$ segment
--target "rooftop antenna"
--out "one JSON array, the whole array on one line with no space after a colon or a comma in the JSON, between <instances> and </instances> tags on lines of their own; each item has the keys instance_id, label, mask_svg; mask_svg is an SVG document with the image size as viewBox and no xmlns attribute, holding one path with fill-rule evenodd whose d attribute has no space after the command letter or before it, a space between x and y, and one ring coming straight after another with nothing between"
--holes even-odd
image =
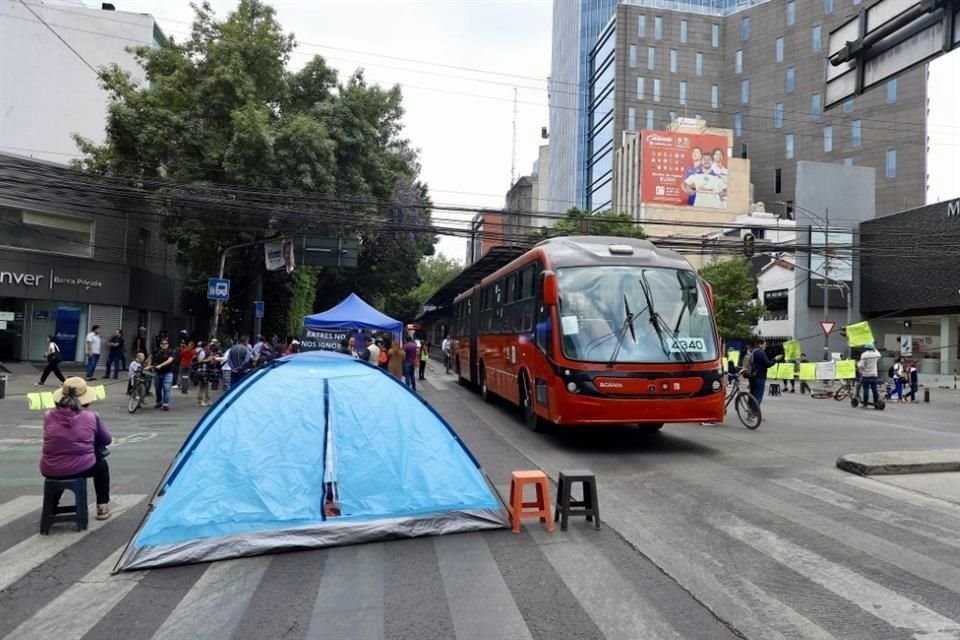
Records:
<instances>
[{"instance_id":1,"label":"rooftop antenna","mask_svg":"<svg viewBox=\"0 0 960 640\"><path fill-rule=\"evenodd\" d=\"M511 170L511 187L516 181L516 162L517 140L517 115L518 111L517 90L515 86L514 91L513 110L512 133L512 147Z\"/></svg>"}]
</instances>

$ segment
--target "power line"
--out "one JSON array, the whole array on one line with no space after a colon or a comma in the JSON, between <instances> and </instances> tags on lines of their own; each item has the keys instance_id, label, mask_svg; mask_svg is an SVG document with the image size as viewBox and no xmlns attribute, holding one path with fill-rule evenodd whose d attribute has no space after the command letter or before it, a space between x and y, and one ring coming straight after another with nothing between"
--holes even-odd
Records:
<instances>
[{"instance_id":1,"label":"power line","mask_svg":"<svg viewBox=\"0 0 960 640\"><path fill-rule=\"evenodd\" d=\"M99 77L100 73L71 45L54 29L23 0L19 0L22 5L42 24L79 59L96 75Z\"/></svg>"}]
</instances>

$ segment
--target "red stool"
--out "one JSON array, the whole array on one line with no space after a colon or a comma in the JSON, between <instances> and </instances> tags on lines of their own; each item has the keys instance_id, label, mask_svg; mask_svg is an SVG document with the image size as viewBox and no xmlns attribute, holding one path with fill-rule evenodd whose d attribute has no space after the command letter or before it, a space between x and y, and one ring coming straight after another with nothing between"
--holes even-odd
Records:
<instances>
[{"instance_id":1,"label":"red stool","mask_svg":"<svg viewBox=\"0 0 960 640\"><path fill-rule=\"evenodd\" d=\"M543 471L512 471L510 494L510 501L508 509L513 533L520 533L520 521L524 518L539 518L545 525L547 531L551 533L554 529L553 519L550 510L549 487L547 483L547 477ZM523 502L523 493L525 485L533 485L536 490L536 502Z\"/></svg>"}]
</instances>

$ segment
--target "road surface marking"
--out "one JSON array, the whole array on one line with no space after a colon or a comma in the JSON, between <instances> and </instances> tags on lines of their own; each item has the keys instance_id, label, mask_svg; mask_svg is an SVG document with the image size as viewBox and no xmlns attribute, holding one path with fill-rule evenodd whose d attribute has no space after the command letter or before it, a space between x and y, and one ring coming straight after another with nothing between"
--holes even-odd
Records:
<instances>
[{"instance_id":1,"label":"road surface marking","mask_svg":"<svg viewBox=\"0 0 960 640\"><path fill-rule=\"evenodd\" d=\"M853 497L814 484L798 478L773 480L776 484L848 511L888 524L893 525L921 536L949 546L960 547L960 536L956 535L956 530L933 522L923 522L893 510L867 504Z\"/></svg>"},{"instance_id":2,"label":"road surface marking","mask_svg":"<svg viewBox=\"0 0 960 640\"><path fill-rule=\"evenodd\" d=\"M0 527L5 525L30 513L35 510L39 510L42 506L42 496L21 496L0 505Z\"/></svg>"},{"instance_id":3,"label":"road surface marking","mask_svg":"<svg viewBox=\"0 0 960 640\"><path fill-rule=\"evenodd\" d=\"M29 439L15 438L6 438L4 439L0 439L0 451L6 451L22 446L40 444L42 443L42 439L34 438Z\"/></svg>"},{"instance_id":4,"label":"road surface marking","mask_svg":"<svg viewBox=\"0 0 960 640\"><path fill-rule=\"evenodd\" d=\"M546 533L542 528L534 526L528 529L544 554L607 640L632 640L637 638L680 639L680 635L636 589L588 538L600 534L592 529L593 523L585 522L592 530L582 533L574 528L586 521L577 521L570 524L570 529L559 536Z\"/></svg>"},{"instance_id":5,"label":"road surface marking","mask_svg":"<svg viewBox=\"0 0 960 640\"><path fill-rule=\"evenodd\" d=\"M847 484L881 495L910 503L914 506L926 509L932 509L949 516L960 519L960 505L943 499L920 493L891 484L878 479L859 477L845 477L844 479Z\"/></svg>"},{"instance_id":6,"label":"road surface marking","mask_svg":"<svg viewBox=\"0 0 960 640\"><path fill-rule=\"evenodd\" d=\"M333 548L328 551L312 615L306 636L307 640L356 638L366 640L382 640L384 636L384 575L385 551L383 542Z\"/></svg>"},{"instance_id":7,"label":"road surface marking","mask_svg":"<svg viewBox=\"0 0 960 640\"><path fill-rule=\"evenodd\" d=\"M40 424L31 424L29 425L16 425L16 428L25 429L38 430L42 430L44 425Z\"/></svg>"},{"instance_id":8,"label":"road surface marking","mask_svg":"<svg viewBox=\"0 0 960 640\"><path fill-rule=\"evenodd\" d=\"M117 495L111 505L113 516L110 520L95 520L95 505L91 504L90 509L88 530L76 532L71 524L58 524L53 526L50 535L44 536L37 534L27 538L0 554L0 591L8 587L34 569L93 532L104 526L127 510L133 508L144 499L146 495Z\"/></svg>"},{"instance_id":9,"label":"road surface marking","mask_svg":"<svg viewBox=\"0 0 960 640\"><path fill-rule=\"evenodd\" d=\"M488 640L492 638L515 640L528 640L532 637L523 618L488 546L485 538L479 534L460 534L433 538L440 572L457 640Z\"/></svg>"},{"instance_id":10,"label":"road surface marking","mask_svg":"<svg viewBox=\"0 0 960 640\"><path fill-rule=\"evenodd\" d=\"M768 530L752 525L729 513L719 513L707 515L708 522L717 529L772 558L786 567L861 608L868 613L895 627L914 631L914 638L926 640L951 640L960 638L960 624L861 575L829 560Z\"/></svg>"},{"instance_id":11,"label":"road surface marking","mask_svg":"<svg viewBox=\"0 0 960 640\"><path fill-rule=\"evenodd\" d=\"M153 635L153 640L191 640L197 638L227 638L231 637L261 580L271 560L269 555L216 562L212 563Z\"/></svg>"},{"instance_id":12,"label":"road surface marking","mask_svg":"<svg viewBox=\"0 0 960 640\"><path fill-rule=\"evenodd\" d=\"M87 633L127 595L147 573L143 571L120 574L111 577L110 573L123 551L122 546L59 596L42 608L8 635L4 640L29 640L35 638L55 638L59 640L79 640Z\"/></svg>"}]
</instances>

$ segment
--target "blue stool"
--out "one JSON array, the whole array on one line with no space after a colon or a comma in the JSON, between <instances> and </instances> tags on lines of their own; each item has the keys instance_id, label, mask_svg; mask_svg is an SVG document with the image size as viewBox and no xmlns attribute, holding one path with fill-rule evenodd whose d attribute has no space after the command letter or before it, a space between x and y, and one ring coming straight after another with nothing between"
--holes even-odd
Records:
<instances>
[{"instance_id":1,"label":"blue stool","mask_svg":"<svg viewBox=\"0 0 960 640\"><path fill-rule=\"evenodd\" d=\"M88 528L87 481L86 477L66 480L45 479L44 492L40 530L42 535L48 535L52 524L62 522L74 522L78 532ZM57 506L65 490L73 492L75 499L73 505L65 506Z\"/></svg>"}]
</instances>

